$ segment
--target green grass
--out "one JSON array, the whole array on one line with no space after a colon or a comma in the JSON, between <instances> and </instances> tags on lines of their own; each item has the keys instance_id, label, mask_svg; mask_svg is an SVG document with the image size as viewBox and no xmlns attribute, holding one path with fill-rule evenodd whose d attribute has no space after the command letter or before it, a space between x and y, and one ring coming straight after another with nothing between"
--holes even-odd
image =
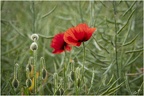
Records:
<instances>
[{"instance_id":1,"label":"green grass","mask_svg":"<svg viewBox=\"0 0 144 96\"><path fill-rule=\"evenodd\" d=\"M59 95L57 94L74 95L78 94L85 95L143 95L143 72L139 69L143 68L143 1L75 1L1 1L1 69L1 94L6 95L23 94L27 95L30 94ZM61 32L65 32L69 28L83 22L87 23L89 26L97 28L97 31L92 35L91 39L84 43L85 49L82 45L79 47L75 47L69 52L64 53L56 55L52 53L52 49L50 46L51 40L54 35ZM41 71L42 67L46 68L48 77L46 78L45 83L41 78L42 72L36 82L38 90L36 93L27 91L26 83L27 77L26 66L29 62L29 58L33 56L33 52L29 48L33 41L29 37L34 33L39 34L39 40L37 41L38 49L36 54L35 61L37 69ZM14 67L17 62L19 65L17 71L18 75L17 78L19 82L19 87L15 90L12 85L12 81L14 76ZM39 58L44 57L45 63Z\"/></svg>"}]
</instances>

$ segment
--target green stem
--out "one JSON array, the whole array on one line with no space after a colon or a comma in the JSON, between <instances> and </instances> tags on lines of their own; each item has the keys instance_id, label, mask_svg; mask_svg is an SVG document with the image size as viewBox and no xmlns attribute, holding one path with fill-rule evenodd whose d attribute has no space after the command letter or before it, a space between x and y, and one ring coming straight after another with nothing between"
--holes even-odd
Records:
<instances>
[{"instance_id":1,"label":"green stem","mask_svg":"<svg viewBox=\"0 0 144 96\"><path fill-rule=\"evenodd\" d=\"M42 73L42 69L45 68L45 61L43 57L41 57L40 60L41 64L40 62L40 69L39 70L40 74L41 86L42 86L39 91L40 94L43 94L43 86Z\"/></svg>"},{"instance_id":2,"label":"green stem","mask_svg":"<svg viewBox=\"0 0 144 96\"><path fill-rule=\"evenodd\" d=\"M47 39L51 39L55 36L46 36L41 34L37 34L42 38Z\"/></svg>"},{"instance_id":3,"label":"green stem","mask_svg":"<svg viewBox=\"0 0 144 96\"><path fill-rule=\"evenodd\" d=\"M16 70L16 66L14 66L14 78L17 78L16 72L17 74Z\"/></svg>"},{"instance_id":4,"label":"green stem","mask_svg":"<svg viewBox=\"0 0 144 96\"><path fill-rule=\"evenodd\" d=\"M18 72L18 64L16 62L15 67L15 76L16 80L18 76L17 70Z\"/></svg>"},{"instance_id":5,"label":"green stem","mask_svg":"<svg viewBox=\"0 0 144 96\"><path fill-rule=\"evenodd\" d=\"M37 59L37 55L36 50L32 51L34 52L34 85L35 95L37 92L37 83L36 76L37 64L36 63Z\"/></svg>"},{"instance_id":6,"label":"green stem","mask_svg":"<svg viewBox=\"0 0 144 96\"><path fill-rule=\"evenodd\" d=\"M37 80L36 76L37 64L36 63L37 59L37 55L36 50L33 51L34 59L34 92L36 95L37 91L37 81L36 78ZM33 19L32 22L32 32L35 33L36 33L36 26L35 28L36 20L35 7L35 3L36 2L32 1L32 11L31 9Z\"/></svg>"},{"instance_id":7,"label":"green stem","mask_svg":"<svg viewBox=\"0 0 144 96\"><path fill-rule=\"evenodd\" d=\"M64 59L64 63L63 61L64 67L64 75L63 73L64 77L64 90L66 90L66 75L65 77L66 73L66 69L67 67L65 63L66 61L66 50L63 52L65 52Z\"/></svg>"},{"instance_id":8,"label":"green stem","mask_svg":"<svg viewBox=\"0 0 144 96\"><path fill-rule=\"evenodd\" d=\"M84 67L85 63L85 45L83 41L83 51L84 49L83 53L84 51L83 56L83 71L82 78L84 84L84 77L85 71ZM80 88L81 88L81 87L80 86Z\"/></svg>"},{"instance_id":9,"label":"green stem","mask_svg":"<svg viewBox=\"0 0 144 96\"><path fill-rule=\"evenodd\" d=\"M85 46L83 41L83 51L84 49L83 53L84 51L83 56L83 76L84 74L84 70L85 58Z\"/></svg>"}]
</instances>

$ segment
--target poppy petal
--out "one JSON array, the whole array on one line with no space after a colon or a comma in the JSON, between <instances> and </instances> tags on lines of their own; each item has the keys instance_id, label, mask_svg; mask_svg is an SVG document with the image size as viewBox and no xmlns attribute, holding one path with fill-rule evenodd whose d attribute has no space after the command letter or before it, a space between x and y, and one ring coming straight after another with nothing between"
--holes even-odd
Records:
<instances>
[{"instance_id":1,"label":"poppy petal","mask_svg":"<svg viewBox=\"0 0 144 96\"><path fill-rule=\"evenodd\" d=\"M53 39L52 38L51 47L54 48L53 53L55 54L59 54L65 50L65 47L69 46L68 45L64 40L64 33L60 33L56 35L55 35ZM70 45L67 49L66 47L66 51L68 49L69 52L71 50Z\"/></svg>"},{"instance_id":2,"label":"poppy petal","mask_svg":"<svg viewBox=\"0 0 144 96\"><path fill-rule=\"evenodd\" d=\"M88 40L89 40L94 32L95 32L96 28L89 28L87 31L85 36L87 37L85 37L87 41Z\"/></svg>"},{"instance_id":3,"label":"poppy petal","mask_svg":"<svg viewBox=\"0 0 144 96\"><path fill-rule=\"evenodd\" d=\"M59 54L65 50L55 50L51 53L58 54Z\"/></svg>"},{"instance_id":4,"label":"poppy petal","mask_svg":"<svg viewBox=\"0 0 144 96\"><path fill-rule=\"evenodd\" d=\"M71 50L71 47L67 44L65 47L66 50L69 51Z\"/></svg>"},{"instance_id":5,"label":"poppy petal","mask_svg":"<svg viewBox=\"0 0 144 96\"><path fill-rule=\"evenodd\" d=\"M80 24L75 27L69 28L64 34L64 41L69 44L75 46L80 46L82 41L83 42L84 42L90 39L93 33L96 29L97 28L90 28L87 24L83 23Z\"/></svg>"},{"instance_id":6,"label":"poppy petal","mask_svg":"<svg viewBox=\"0 0 144 96\"><path fill-rule=\"evenodd\" d=\"M75 46L80 46L80 42L78 42L78 40L75 36L74 34L76 34L74 29L72 28L68 29L64 34L64 41L69 44Z\"/></svg>"},{"instance_id":7,"label":"poppy petal","mask_svg":"<svg viewBox=\"0 0 144 96\"><path fill-rule=\"evenodd\" d=\"M75 27L75 31L72 33L74 33L76 38L77 38L78 41L83 41L85 34L85 29L81 27Z\"/></svg>"}]
</instances>

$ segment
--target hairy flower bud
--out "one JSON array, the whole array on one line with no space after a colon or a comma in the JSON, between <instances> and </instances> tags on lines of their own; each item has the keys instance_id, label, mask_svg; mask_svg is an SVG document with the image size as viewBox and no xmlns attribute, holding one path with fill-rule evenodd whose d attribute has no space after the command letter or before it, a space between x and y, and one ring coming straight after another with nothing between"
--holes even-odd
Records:
<instances>
[{"instance_id":1,"label":"hairy flower bud","mask_svg":"<svg viewBox=\"0 0 144 96\"><path fill-rule=\"evenodd\" d=\"M77 86L80 87L81 81L82 80L78 78L77 82Z\"/></svg>"},{"instance_id":2,"label":"hairy flower bud","mask_svg":"<svg viewBox=\"0 0 144 96\"><path fill-rule=\"evenodd\" d=\"M73 71L71 71L70 74L71 81L72 79L74 81L76 77L75 76L75 72Z\"/></svg>"},{"instance_id":3,"label":"hairy flower bud","mask_svg":"<svg viewBox=\"0 0 144 96\"><path fill-rule=\"evenodd\" d=\"M26 70L27 68L30 73L32 71L32 67L34 67L30 64L29 63L26 67Z\"/></svg>"},{"instance_id":4,"label":"hairy flower bud","mask_svg":"<svg viewBox=\"0 0 144 96\"><path fill-rule=\"evenodd\" d=\"M30 45L30 49L33 51L38 49L38 46L36 42L34 42Z\"/></svg>"},{"instance_id":5,"label":"hairy flower bud","mask_svg":"<svg viewBox=\"0 0 144 96\"><path fill-rule=\"evenodd\" d=\"M39 38L38 34L33 34L32 33L31 38L33 41L37 41Z\"/></svg>"},{"instance_id":6,"label":"hairy flower bud","mask_svg":"<svg viewBox=\"0 0 144 96\"><path fill-rule=\"evenodd\" d=\"M12 86L16 89L17 89L19 85L19 82L15 77L12 82Z\"/></svg>"},{"instance_id":7,"label":"hairy flower bud","mask_svg":"<svg viewBox=\"0 0 144 96\"><path fill-rule=\"evenodd\" d=\"M32 85L32 80L30 78L26 80L26 86L29 87Z\"/></svg>"},{"instance_id":8,"label":"hairy flower bud","mask_svg":"<svg viewBox=\"0 0 144 96\"><path fill-rule=\"evenodd\" d=\"M45 79L47 76L47 71L44 67L44 69L42 69L42 79Z\"/></svg>"}]
</instances>

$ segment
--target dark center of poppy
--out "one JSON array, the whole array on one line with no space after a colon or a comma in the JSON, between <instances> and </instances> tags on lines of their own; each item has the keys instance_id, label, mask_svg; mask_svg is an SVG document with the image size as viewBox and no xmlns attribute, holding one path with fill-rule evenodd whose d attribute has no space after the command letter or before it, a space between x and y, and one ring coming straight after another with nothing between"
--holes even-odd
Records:
<instances>
[{"instance_id":1,"label":"dark center of poppy","mask_svg":"<svg viewBox=\"0 0 144 96\"><path fill-rule=\"evenodd\" d=\"M60 48L63 50L66 48L64 47L68 44L65 42L64 42L62 47Z\"/></svg>"},{"instance_id":2,"label":"dark center of poppy","mask_svg":"<svg viewBox=\"0 0 144 96\"><path fill-rule=\"evenodd\" d=\"M83 42L83 40L78 40L78 42Z\"/></svg>"},{"instance_id":3,"label":"dark center of poppy","mask_svg":"<svg viewBox=\"0 0 144 96\"><path fill-rule=\"evenodd\" d=\"M88 40L85 38L81 39L83 40L78 40L78 42L83 42Z\"/></svg>"}]
</instances>

